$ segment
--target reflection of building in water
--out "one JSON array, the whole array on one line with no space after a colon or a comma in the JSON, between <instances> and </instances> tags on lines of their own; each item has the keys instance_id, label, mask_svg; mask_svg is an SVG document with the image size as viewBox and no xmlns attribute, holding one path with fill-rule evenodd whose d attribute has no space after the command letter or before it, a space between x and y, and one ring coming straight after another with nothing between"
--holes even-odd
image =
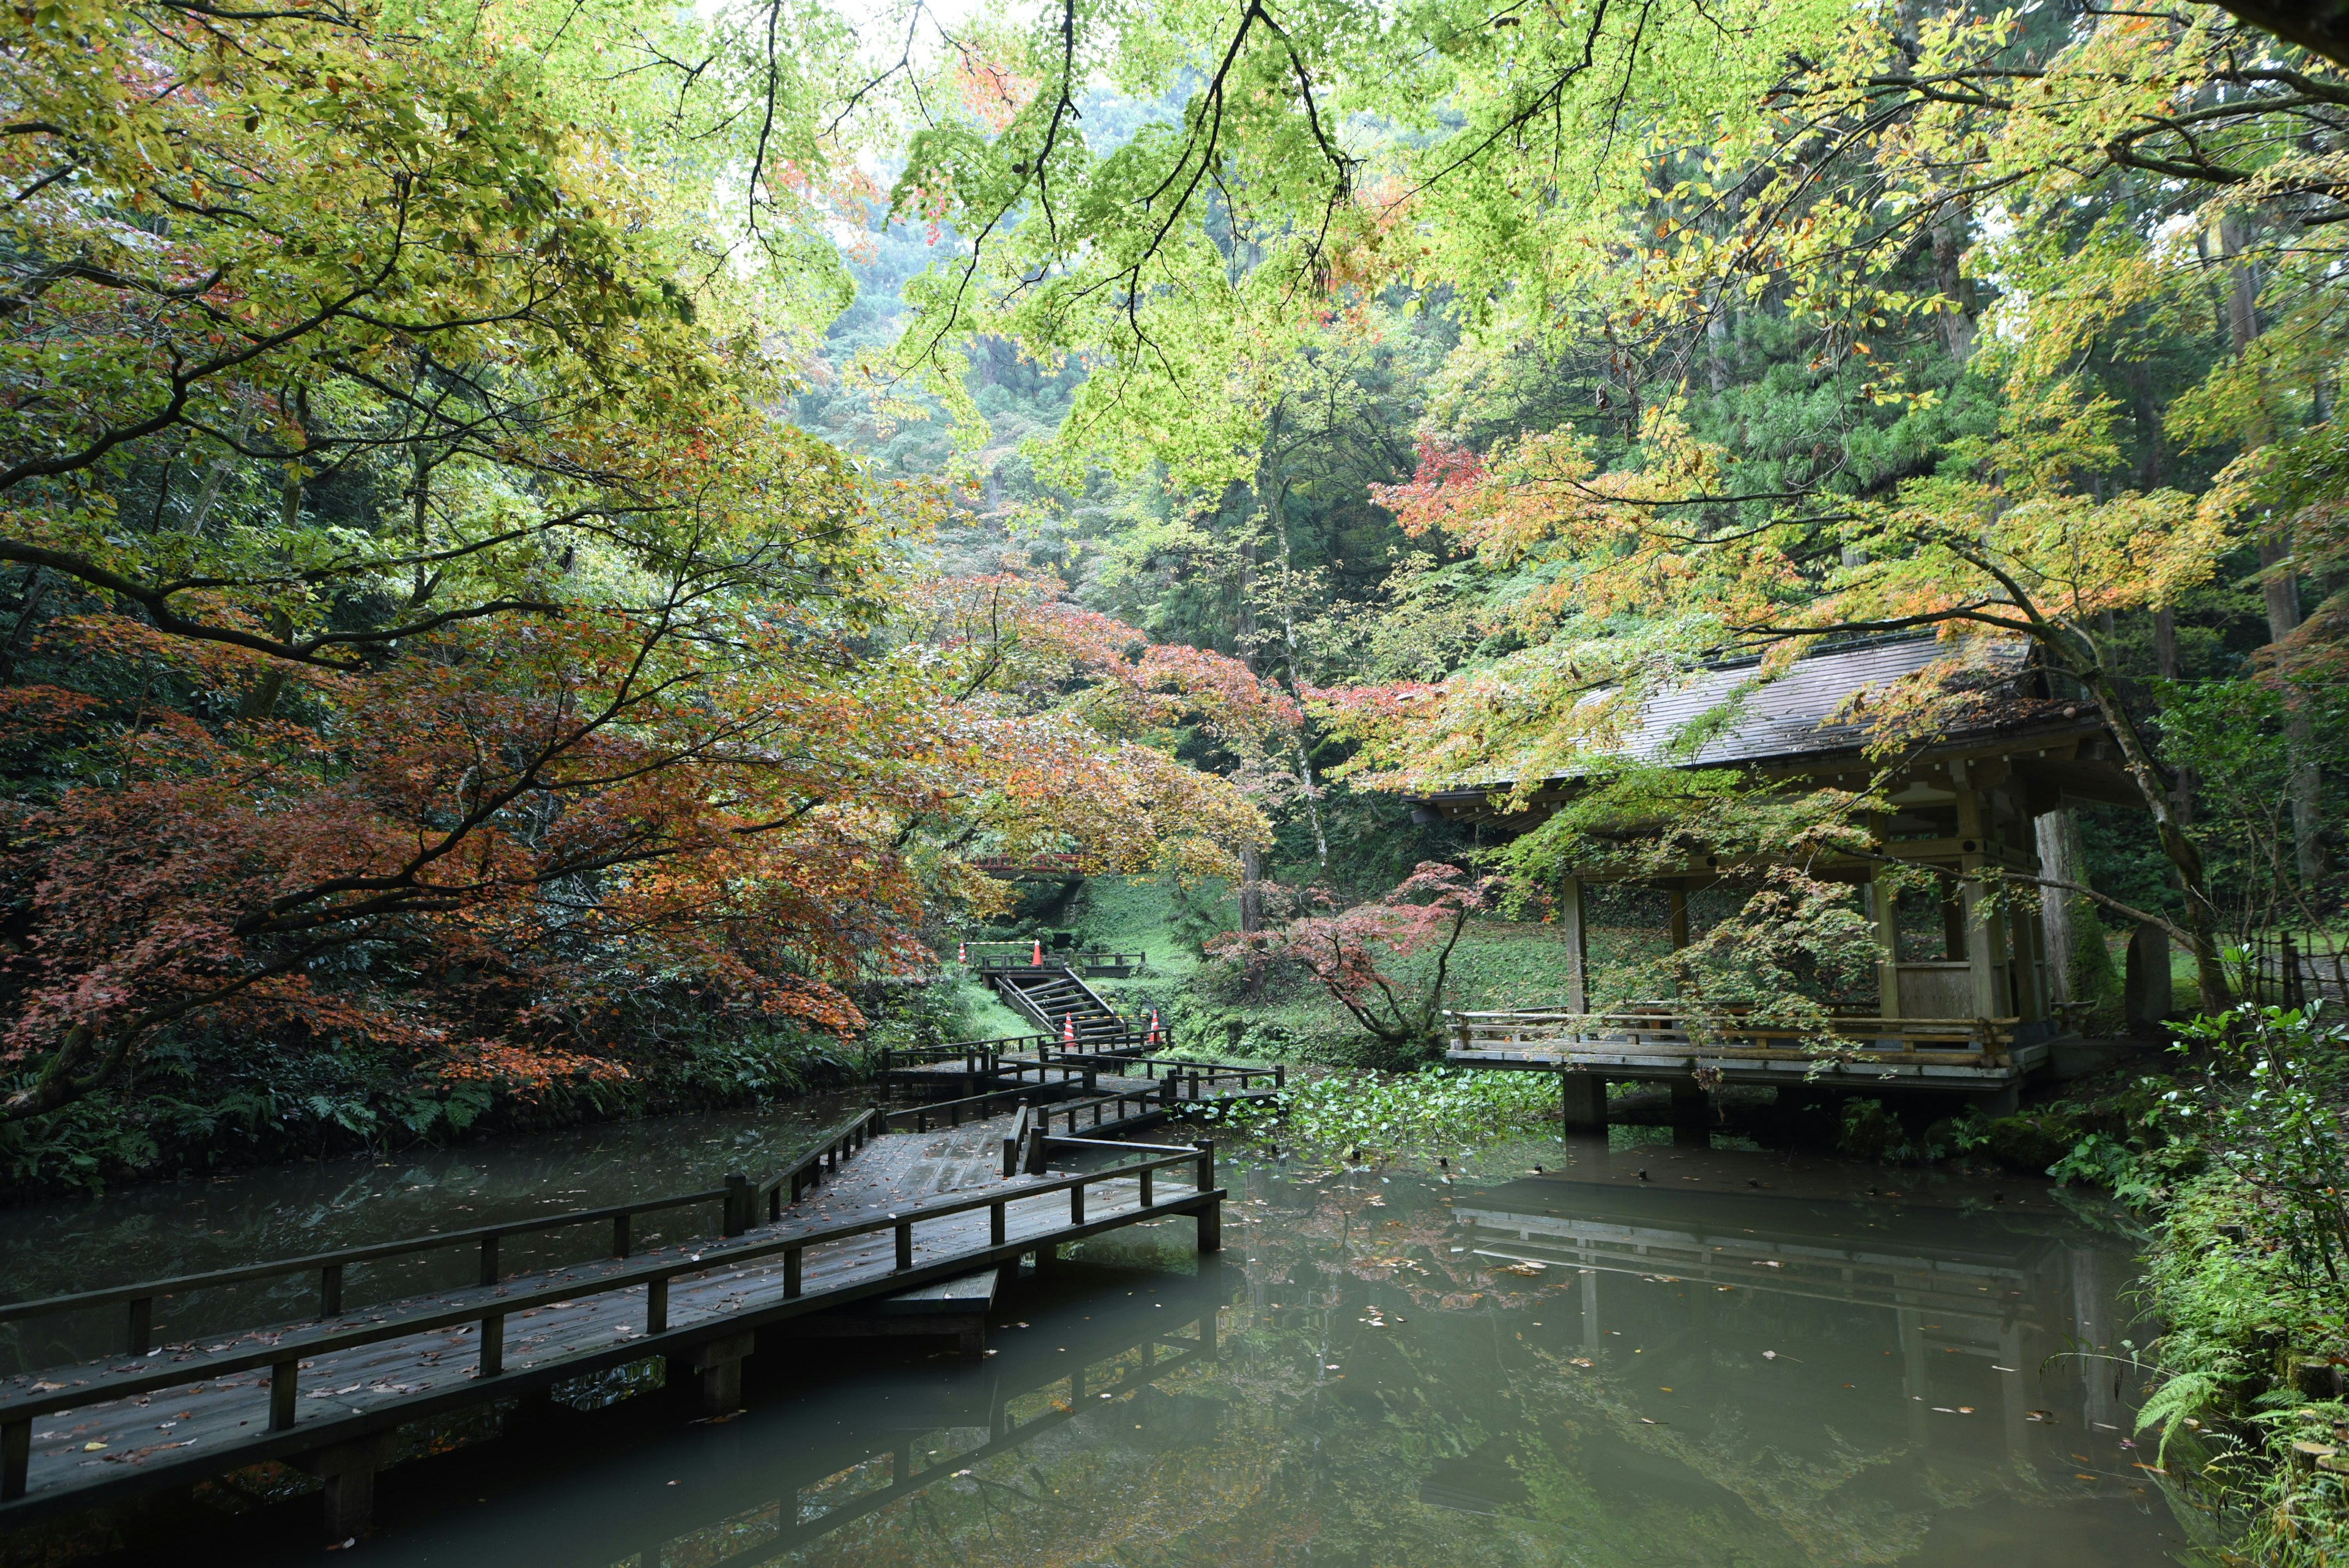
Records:
<instances>
[{"instance_id":1,"label":"reflection of building in water","mask_svg":"<svg viewBox=\"0 0 2349 1568\"><path fill-rule=\"evenodd\" d=\"M1831 1344L1856 1382L1840 1386L1864 1397L1839 1407L1830 1394L1808 1390L1847 1431L1883 1424L1893 1393L1906 1411L1894 1426L1930 1453L1958 1447L1975 1459L2051 1462L2074 1455L2085 1427L2108 1454L2127 1428L2127 1379L2114 1303L2119 1275L2113 1254L2076 1236L1998 1212L1715 1193L1673 1191L1550 1180L1518 1182L1462 1199L1454 1208L1460 1245L1487 1260L1574 1271L1572 1288L1560 1289L1585 1352L1640 1346L1642 1379L1697 1396L1754 1367L1762 1350L1800 1357L1803 1344ZM1745 1342L1753 1332L1784 1334L1775 1345Z\"/></svg>"}]
</instances>

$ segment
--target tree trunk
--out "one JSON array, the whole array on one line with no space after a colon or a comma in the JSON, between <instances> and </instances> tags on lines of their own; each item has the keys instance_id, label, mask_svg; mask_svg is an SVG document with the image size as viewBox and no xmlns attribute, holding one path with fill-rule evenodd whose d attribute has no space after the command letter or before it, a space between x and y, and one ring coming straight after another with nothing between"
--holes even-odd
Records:
<instances>
[{"instance_id":1,"label":"tree trunk","mask_svg":"<svg viewBox=\"0 0 2349 1568\"><path fill-rule=\"evenodd\" d=\"M2069 978L2075 943L2073 914L2074 896L2061 888L2041 888L2040 898L2050 1002L2071 1002ZM2084 882L2071 840L2077 832L2072 807L2062 807L2033 819L2041 875L2062 881Z\"/></svg>"},{"instance_id":2,"label":"tree trunk","mask_svg":"<svg viewBox=\"0 0 2349 1568\"><path fill-rule=\"evenodd\" d=\"M1240 929L1244 936L1261 931L1264 922L1261 888L1262 866L1260 852L1252 846L1240 850L1241 879L1237 893ZM1262 993L1262 972L1260 965L1250 963L1247 973L1245 992L1250 1001L1260 1001Z\"/></svg>"},{"instance_id":3,"label":"tree trunk","mask_svg":"<svg viewBox=\"0 0 2349 1568\"><path fill-rule=\"evenodd\" d=\"M2184 908L2178 923L2195 961L2201 1011L2211 1015L2222 1012L2232 1003L2231 988L2217 947L2218 912L2208 889L2207 872L2199 848L2177 817L2170 794L2109 672L2100 668L2086 671L2072 670L2095 698L2122 753L2124 763L2155 823L2158 840L2180 883Z\"/></svg>"}]
</instances>

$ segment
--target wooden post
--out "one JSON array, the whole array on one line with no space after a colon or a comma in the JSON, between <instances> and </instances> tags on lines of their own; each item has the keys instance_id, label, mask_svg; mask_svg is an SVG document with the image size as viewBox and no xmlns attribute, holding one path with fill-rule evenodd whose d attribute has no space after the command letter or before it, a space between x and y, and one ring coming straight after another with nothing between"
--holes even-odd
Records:
<instances>
[{"instance_id":1,"label":"wooden post","mask_svg":"<svg viewBox=\"0 0 2349 1568\"><path fill-rule=\"evenodd\" d=\"M1980 873L1990 861L1990 846L1979 794L1961 781L1957 793L1957 815L1961 850L1960 918L1963 957L1969 967L1971 1000L1975 1015L1985 1019L2007 1013L2006 999L2002 995L1996 972L1996 954L2004 944L2004 925L1985 899Z\"/></svg>"},{"instance_id":2,"label":"wooden post","mask_svg":"<svg viewBox=\"0 0 2349 1568\"><path fill-rule=\"evenodd\" d=\"M723 1235L730 1237L740 1235L749 1228L751 1220L751 1202L748 1177L741 1172L730 1172L725 1179L726 1196L724 1203Z\"/></svg>"},{"instance_id":3,"label":"wooden post","mask_svg":"<svg viewBox=\"0 0 2349 1568\"><path fill-rule=\"evenodd\" d=\"M1070 1222L1072 1227L1082 1225L1085 1221L1085 1185L1080 1182L1069 1188L1070 1206Z\"/></svg>"},{"instance_id":4,"label":"wooden post","mask_svg":"<svg viewBox=\"0 0 2349 1568\"><path fill-rule=\"evenodd\" d=\"M1878 940L1882 955L1877 967L1879 994L1878 1015L1891 1020L1901 1016L1899 979L1900 955L1897 886L1881 871L1870 888Z\"/></svg>"},{"instance_id":5,"label":"wooden post","mask_svg":"<svg viewBox=\"0 0 2349 1568\"><path fill-rule=\"evenodd\" d=\"M784 1252L784 1294L787 1299L798 1297L802 1293L804 1248L787 1248Z\"/></svg>"},{"instance_id":6,"label":"wooden post","mask_svg":"<svg viewBox=\"0 0 2349 1568\"><path fill-rule=\"evenodd\" d=\"M2019 898L2013 902L2011 928L2010 973L2013 977L2017 1015L2025 1023L2040 1022L2049 1016L2043 987L2041 962L2043 948L2042 922L2037 900Z\"/></svg>"},{"instance_id":7,"label":"wooden post","mask_svg":"<svg viewBox=\"0 0 2349 1568\"><path fill-rule=\"evenodd\" d=\"M707 1414L722 1415L741 1407L742 1362L755 1348L755 1334L743 1333L698 1346L691 1359L691 1369L700 1373L702 1404Z\"/></svg>"},{"instance_id":8,"label":"wooden post","mask_svg":"<svg viewBox=\"0 0 2349 1568\"><path fill-rule=\"evenodd\" d=\"M1710 1106L1704 1089L1692 1076L1675 1076L1669 1082L1670 1111L1675 1145L1704 1147L1710 1143L1709 1116Z\"/></svg>"},{"instance_id":9,"label":"wooden post","mask_svg":"<svg viewBox=\"0 0 2349 1568\"><path fill-rule=\"evenodd\" d=\"M632 1233L631 1216L625 1213L615 1217L613 1224L613 1256L624 1259L630 1255L632 1249Z\"/></svg>"},{"instance_id":10,"label":"wooden post","mask_svg":"<svg viewBox=\"0 0 2349 1568\"><path fill-rule=\"evenodd\" d=\"M339 1316L343 1310L343 1266L339 1264L328 1264L321 1269L321 1320Z\"/></svg>"},{"instance_id":11,"label":"wooden post","mask_svg":"<svg viewBox=\"0 0 2349 1568\"><path fill-rule=\"evenodd\" d=\"M27 1490L32 1420L28 1417L0 1426L0 1501L15 1501L25 1496Z\"/></svg>"},{"instance_id":12,"label":"wooden post","mask_svg":"<svg viewBox=\"0 0 2349 1568\"><path fill-rule=\"evenodd\" d=\"M1566 941L1568 956L1568 1002L1569 1011L1580 1014L1589 1012L1585 884L1580 877L1568 877L1562 886L1558 918ZM1574 1033L1578 1036L1581 1032L1578 1025Z\"/></svg>"},{"instance_id":13,"label":"wooden post","mask_svg":"<svg viewBox=\"0 0 2349 1568\"><path fill-rule=\"evenodd\" d=\"M1601 1132L1607 1126L1605 1080L1595 1074L1567 1066L1560 1071L1562 1128L1568 1132Z\"/></svg>"},{"instance_id":14,"label":"wooden post","mask_svg":"<svg viewBox=\"0 0 2349 1568\"><path fill-rule=\"evenodd\" d=\"M1154 1169L1146 1168L1139 1172L1139 1207L1145 1209L1152 1207L1154 1200L1153 1195Z\"/></svg>"},{"instance_id":15,"label":"wooden post","mask_svg":"<svg viewBox=\"0 0 2349 1568\"><path fill-rule=\"evenodd\" d=\"M1202 1253L1212 1253L1220 1251L1220 1201L1211 1199L1202 1204L1196 1213L1197 1250ZM1212 1191L1216 1182L1216 1149L1213 1142L1203 1140L1197 1144L1196 1177L1198 1189L1203 1193Z\"/></svg>"},{"instance_id":16,"label":"wooden post","mask_svg":"<svg viewBox=\"0 0 2349 1568\"><path fill-rule=\"evenodd\" d=\"M328 1544L336 1547L366 1532L370 1526L376 1473L383 1455L380 1440L340 1445L302 1461L302 1467L323 1478L324 1532Z\"/></svg>"},{"instance_id":17,"label":"wooden post","mask_svg":"<svg viewBox=\"0 0 2349 1568\"><path fill-rule=\"evenodd\" d=\"M153 1297L140 1297L128 1303L128 1329L129 1353L135 1355L145 1355L152 1346Z\"/></svg>"},{"instance_id":18,"label":"wooden post","mask_svg":"<svg viewBox=\"0 0 2349 1568\"><path fill-rule=\"evenodd\" d=\"M999 1247L1006 1243L1008 1236L1007 1205L1001 1200L989 1204L989 1231L991 1246Z\"/></svg>"},{"instance_id":19,"label":"wooden post","mask_svg":"<svg viewBox=\"0 0 2349 1568\"><path fill-rule=\"evenodd\" d=\"M270 1430L282 1431L292 1429L295 1422L298 1363L294 1357L272 1363L270 1381Z\"/></svg>"},{"instance_id":20,"label":"wooden post","mask_svg":"<svg viewBox=\"0 0 2349 1568\"><path fill-rule=\"evenodd\" d=\"M899 1220L895 1227L895 1267L898 1272L911 1269L913 1262L913 1223L909 1220Z\"/></svg>"},{"instance_id":21,"label":"wooden post","mask_svg":"<svg viewBox=\"0 0 2349 1568\"><path fill-rule=\"evenodd\" d=\"M480 1243L480 1260L478 1283L484 1287L495 1285L498 1282L500 1272L499 1261L499 1238L494 1234L482 1237Z\"/></svg>"},{"instance_id":22,"label":"wooden post","mask_svg":"<svg viewBox=\"0 0 2349 1568\"><path fill-rule=\"evenodd\" d=\"M502 1358L504 1314L486 1314L480 1324L481 1343L479 1366L479 1377L488 1378L502 1375Z\"/></svg>"},{"instance_id":23,"label":"wooden post","mask_svg":"<svg viewBox=\"0 0 2349 1568\"><path fill-rule=\"evenodd\" d=\"M662 1276L648 1282L647 1292L647 1330L648 1334L666 1334L668 1326L668 1314L669 1279Z\"/></svg>"}]
</instances>

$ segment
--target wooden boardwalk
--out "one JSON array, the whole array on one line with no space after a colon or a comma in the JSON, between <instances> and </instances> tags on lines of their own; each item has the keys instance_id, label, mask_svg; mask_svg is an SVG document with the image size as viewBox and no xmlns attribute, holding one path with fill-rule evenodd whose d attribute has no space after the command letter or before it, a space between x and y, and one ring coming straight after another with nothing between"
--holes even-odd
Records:
<instances>
[{"instance_id":1,"label":"wooden boardwalk","mask_svg":"<svg viewBox=\"0 0 2349 1568\"><path fill-rule=\"evenodd\" d=\"M0 1379L0 1530L159 1488L185 1485L271 1459L290 1461L327 1478L328 1535L336 1540L364 1525L375 1469L394 1429L657 1356L701 1376L705 1405L722 1411L739 1404L742 1358L791 1346L793 1321L1036 1257L1106 1231L1180 1214L1195 1218L1202 1251L1219 1247L1221 1189L1215 1184L1213 1147L1116 1146L1050 1137L1025 1112L889 1135L872 1112L783 1172L755 1188L740 1177L715 1191L228 1272L239 1280L316 1272L326 1309L315 1322L267 1324L189 1344L144 1345L159 1300L225 1281L222 1275L147 1282L0 1309L0 1320L127 1303L131 1355ZM484 1263L480 1285L344 1310L342 1272L357 1262L448 1246L480 1245ZM609 1222L617 1256L508 1277L495 1268L499 1234ZM717 1199L723 1234L627 1255L628 1214ZM1040 1168L1056 1150L1112 1163L1092 1171ZM1006 1140L1020 1136L1019 1174Z\"/></svg>"}]
</instances>

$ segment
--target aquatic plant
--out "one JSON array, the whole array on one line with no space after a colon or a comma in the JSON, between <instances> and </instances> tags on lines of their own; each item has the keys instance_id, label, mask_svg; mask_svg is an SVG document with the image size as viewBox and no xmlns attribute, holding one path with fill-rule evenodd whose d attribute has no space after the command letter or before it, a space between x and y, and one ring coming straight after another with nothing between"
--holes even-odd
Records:
<instances>
[{"instance_id":1,"label":"aquatic plant","mask_svg":"<svg viewBox=\"0 0 2349 1568\"><path fill-rule=\"evenodd\" d=\"M1361 1157L1433 1148L1554 1119L1558 1112L1555 1080L1544 1075L1478 1073L1440 1067L1414 1073L1383 1073L1369 1069L1295 1081L1269 1100L1237 1105L1212 1118L1247 1133L1272 1134L1340 1153L1358 1150Z\"/></svg>"}]
</instances>

